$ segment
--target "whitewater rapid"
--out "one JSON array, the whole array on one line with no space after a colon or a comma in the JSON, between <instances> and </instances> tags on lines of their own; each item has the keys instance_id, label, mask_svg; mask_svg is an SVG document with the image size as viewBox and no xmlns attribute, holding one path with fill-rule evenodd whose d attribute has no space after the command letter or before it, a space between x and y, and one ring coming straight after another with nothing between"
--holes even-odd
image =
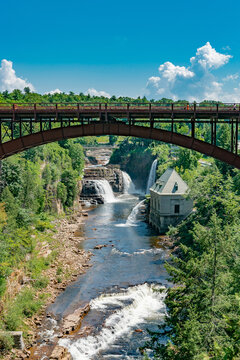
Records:
<instances>
[{"instance_id":1,"label":"whitewater rapid","mask_svg":"<svg viewBox=\"0 0 240 360\"><path fill-rule=\"evenodd\" d=\"M165 288L158 285L144 283L136 286L130 287L117 293L107 294L103 294L90 302L90 306L91 310L95 310L107 313L108 315L101 330L97 334L88 336L74 341L70 339L61 339L59 344L67 348L71 354L74 360L84 360L97 359L101 352L116 344L118 340L124 336L128 336L137 329L140 324L153 320L161 321L166 312L166 307L164 303L165 293ZM118 309L114 311L108 311L113 307ZM155 290L163 290L160 292Z\"/></svg>"}]
</instances>

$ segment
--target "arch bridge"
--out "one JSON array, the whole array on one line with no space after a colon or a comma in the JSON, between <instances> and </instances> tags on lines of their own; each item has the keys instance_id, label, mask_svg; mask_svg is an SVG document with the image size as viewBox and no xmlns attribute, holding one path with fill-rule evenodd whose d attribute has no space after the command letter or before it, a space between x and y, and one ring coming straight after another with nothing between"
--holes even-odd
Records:
<instances>
[{"instance_id":1,"label":"arch bridge","mask_svg":"<svg viewBox=\"0 0 240 360\"><path fill-rule=\"evenodd\" d=\"M54 104L50 103L32 104L0 104L0 160L29 148L55 141L70 138L86 136L113 135L131 136L155 140L173 144L194 150L222 161L240 169L239 142L239 128L240 104L192 104L134 103L89 103L62 103ZM230 143L219 145L218 134L220 124L226 124ZM201 138L200 131L203 127L207 128L207 139ZM187 125L183 134L183 125Z\"/></svg>"}]
</instances>

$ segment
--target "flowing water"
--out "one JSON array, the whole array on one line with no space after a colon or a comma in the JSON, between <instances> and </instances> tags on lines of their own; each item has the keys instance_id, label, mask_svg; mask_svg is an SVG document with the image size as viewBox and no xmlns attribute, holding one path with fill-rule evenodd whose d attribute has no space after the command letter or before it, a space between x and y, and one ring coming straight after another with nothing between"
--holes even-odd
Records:
<instances>
[{"instance_id":1,"label":"flowing water","mask_svg":"<svg viewBox=\"0 0 240 360\"><path fill-rule=\"evenodd\" d=\"M157 325L162 323L166 310L164 303L165 290L168 285L166 272L164 268L164 262L168 256L167 250L162 247L161 238L145 223L137 219L138 210L141 206L143 201L139 202L139 197L129 194L125 194L110 202L100 205L90 212L83 229L86 240L82 245L85 250L93 251L92 267L67 288L63 293L59 295L55 302L48 310L54 314L56 318L64 316L85 305L90 302L90 310L83 320L80 331L85 328L91 328L90 334L82 336L77 332L60 340L59 344L68 348L74 360L133 359L143 359L139 349L149 338L148 329L152 330L157 329ZM106 246L98 250L93 248L98 244ZM161 292L154 291L161 288Z\"/></svg>"},{"instance_id":2,"label":"flowing water","mask_svg":"<svg viewBox=\"0 0 240 360\"><path fill-rule=\"evenodd\" d=\"M150 193L150 189L155 182L156 178L157 163L157 159L155 159L152 164L151 167L148 179L146 190L146 194L149 194Z\"/></svg>"},{"instance_id":3,"label":"flowing water","mask_svg":"<svg viewBox=\"0 0 240 360\"><path fill-rule=\"evenodd\" d=\"M127 173L123 171L122 170L123 179L124 189L124 193L127 194L136 194L137 192L134 184L131 178L128 173Z\"/></svg>"},{"instance_id":4,"label":"flowing water","mask_svg":"<svg viewBox=\"0 0 240 360\"><path fill-rule=\"evenodd\" d=\"M116 200L111 187L108 181L104 179L101 179L97 180L87 180L94 186L96 194L96 195L101 196L103 197L104 203L108 203L113 202Z\"/></svg>"}]
</instances>

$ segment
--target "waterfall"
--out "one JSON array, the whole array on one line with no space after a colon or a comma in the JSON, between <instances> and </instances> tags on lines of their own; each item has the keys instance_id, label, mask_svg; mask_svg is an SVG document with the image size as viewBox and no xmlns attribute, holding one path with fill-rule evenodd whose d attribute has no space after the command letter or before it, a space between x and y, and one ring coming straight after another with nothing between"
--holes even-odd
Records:
<instances>
[{"instance_id":1,"label":"waterfall","mask_svg":"<svg viewBox=\"0 0 240 360\"><path fill-rule=\"evenodd\" d=\"M91 180L91 181L94 185L96 192L96 194L103 197L104 203L106 203L115 202L116 200L111 187L108 181L104 179L100 179L102 180Z\"/></svg>"},{"instance_id":2,"label":"waterfall","mask_svg":"<svg viewBox=\"0 0 240 360\"><path fill-rule=\"evenodd\" d=\"M91 335L74 340L68 339L61 339L59 342L60 345L68 348L74 360L80 359L85 360L96 359L101 351L108 349L112 345L116 346L118 340L132 332L136 327L149 319L155 318L159 323L163 318L166 312L166 307L164 303L165 293L155 291L155 289L164 290L164 287L157 285L144 284L131 287L124 291L118 293L108 294L104 294L95 299L90 302L90 308L108 315L105 321L105 324L95 336ZM114 312L110 311L114 306L118 309Z\"/></svg>"},{"instance_id":3,"label":"waterfall","mask_svg":"<svg viewBox=\"0 0 240 360\"><path fill-rule=\"evenodd\" d=\"M146 194L149 194L150 193L150 189L155 182L156 178L157 161L157 159L155 159L152 164L149 175L146 189Z\"/></svg>"},{"instance_id":4,"label":"waterfall","mask_svg":"<svg viewBox=\"0 0 240 360\"><path fill-rule=\"evenodd\" d=\"M136 193L136 190L133 182L131 178L128 173L127 173L123 171L122 170L123 181L123 185L124 193L127 194L132 194Z\"/></svg>"},{"instance_id":5,"label":"waterfall","mask_svg":"<svg viewBox=\"0 0 240 360\"><path fill-rule=\"evenodd\" d=\"M137 221L138 223L137 216L138 215L141 205L144 203L145 199L141 201L132 209L132 210L130 214L127 219L126 224L128 226L136 226Z\"/></svg>"}]
</instances>

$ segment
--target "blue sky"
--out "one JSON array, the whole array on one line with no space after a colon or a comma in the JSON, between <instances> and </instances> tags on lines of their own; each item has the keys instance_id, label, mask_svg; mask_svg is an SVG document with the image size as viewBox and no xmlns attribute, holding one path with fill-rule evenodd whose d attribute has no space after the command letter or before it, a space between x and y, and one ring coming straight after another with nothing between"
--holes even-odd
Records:
<instances>
[{"instance_id":1,"label":"blue sky","mask_svg":"<svg viewBox=\"0 0 240 360\"><path fill-rule=\"evenodd\" d=\"M179 98L199 99L204 96L217 97L227 101L240 101L240 61L239 28L240 1L204 1L157 1L153 0L147 1L124 0L120 1L99 0L85 1L79 0L57 1L53 0L36 2L27 0L17 1L2 1L0 29L1 33L0 52L0 60L12 61L12 67L16 72L14 78L8 63L4 63L0 69L0 90L14 86L21 88L24 84L19 78L32 85L36 91L43 93L57 89L63 91L86 92L91 89L117 95L160 97L165 96ZM190 58L195 57L198 48L203 48L198 55L198 66L203 58L216 56L217 60L203 70L190 62ZM174 73L174 77L168 75L170 70ZM169 63L178 68L169 68ZM204 47L208 41L210 46ZM225 58L220 56L232 55Z\"/></svg>"}]
</instances>

